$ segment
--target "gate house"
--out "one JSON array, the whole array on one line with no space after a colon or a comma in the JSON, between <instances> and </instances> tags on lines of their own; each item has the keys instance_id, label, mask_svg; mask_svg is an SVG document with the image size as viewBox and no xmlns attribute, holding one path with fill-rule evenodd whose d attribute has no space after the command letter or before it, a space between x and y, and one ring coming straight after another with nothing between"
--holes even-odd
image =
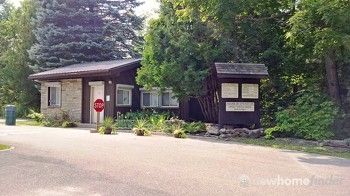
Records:
<instances>
[{"instance_id":1,"label":"gate house","mask_svg":"<svg viewBox=\"0 0 350 196\"><path fill-rule=\"evenodd\" d=\"M102 122L105 116L116 117L123 113L150 109L153 110L170 112L187 121L203 121L204 118L197 100L193 98L188 100L177 100L170 88L161 93L157 87L150 91L143 88L136 83L136 79L137 69L141 67L141 59L124 59L117 60L76 64L31 75L29 78L41 83L41 112L48 116L54 116L58 114L62 111L66 111L74 121L85 123L96 123L98 116ZM216 63L217 78L220 85L219 114L219 125L225 125L250 126L254 124L260 126L259 100L259 87L260 79L268 75L266 67L262 64ZM102 99L105 103L105 110L98 114L92 107L95 100Z\"/></svg>"},{"instance_id":2,"label":"gate house","mask_svg":"<svg viewBox=\"0 0 350 196\"><path fill-rule=\"evenodd\" d=\"M231 63L215 63L218 80L220 86L219 91L219 124L221 127L225 125L231 125L237 127L244 127L251 126L260 127L260 95L259 91L260 85L260 80L268 76L268 72L266 66L263 64L232 63Z\"/></svg>"}]
</instances>

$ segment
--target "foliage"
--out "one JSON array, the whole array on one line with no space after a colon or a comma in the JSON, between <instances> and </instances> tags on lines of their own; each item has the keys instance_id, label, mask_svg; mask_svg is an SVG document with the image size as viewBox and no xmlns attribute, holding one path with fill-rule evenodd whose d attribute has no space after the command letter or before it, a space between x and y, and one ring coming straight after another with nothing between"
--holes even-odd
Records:
<instances>
[{"instance_id":1,"label":"foliage","mask_svg":"<svg viewBox=\"0 0 350 196\"><path fill-rule=\"evenodd\" d=\"M10 6L6 6L4 11L0 9L0 13L4 13L0 19L0 96L0 109L7 104L14 104L17 108L17 116L25 118L29 111L29 108L37 109L39 106L39 93L34 84L33 81L28 80L28 76L32 73L30 66L34 63L29 59L28 50L34 42L34 37L32 32L33 26L31 22L30 23L36 12L37 0L24 0L19 8L14 8Z\"/></svg>"},{"instance_id":2,"label":"foliage","mask_svg":"<svg viewBox=\"0 0 350 196\"><path fill-rule=\"evenodd\" d=\"M328 88L328 93L334 102L340 105L349 104L348 95L340 93L342 88L348 88L350 78L343 73L349 68L350 52L350 28L348 24L350 23L350 14L349 16L350 4L348 1L340 0L303 0L298 4L297 11L289 20L290 27L286 35L288 41L288 45L294 49L294 57L302 60L304 65L306 65L307 71L312 70L316 70L316 74L311 78L319 78L328 86L319 86ZM345 109L350 111L350 107Z\"/></svg>"},{"instance_id":3,"label":"foliage","mask_svg":"<svg viewBox=\"0 0 350 196\"><path fill-rule=\"evenodd\" d=\"M190 122L192 123L187 123L183 125L183 130L184 128L185 133L190 134L194 134L204 132L206 132L206 125L204 123L200 122Z\"/></svg>"},{"instance_id":4,"label":"foliage","mask_svg":"<svg viewBox=\"0 0 350 196\"><path fill-rule=\"evenodd\" d=\"M76 127L77 125L71 118L69 113L68 111L60 110L60 112L55 114L54 116L44 116L44 118L42 120L42 125L46 127L62 127L67 128Z\"/></svg>"},{"instance_id":5,"label":"foliage","mask_svg":"<svg viewBox=\"0 0 350 196\"><path fill-rule=\"evenodd\" d=\"M29 118L34 120L38 123L42 123L42 122L44 118L44 114L35 112L34 110L29 110L30 114L26 116Z\"/></svg>"},{"instance_id":6,"label":"foliage","mask_svg":"<svg viewBox=\"0 0 350 196\"><path fill-rule=\"evenodd\" d=\"M338 114L338 110L334 103L330 101L327 97L322 95L319 93L311 91L312 92L305 92L297 99L296 104L289 107L288 108L277 113L277 125L274 129L267 130L267 138L271 138L274 134L285 134L292 135L296 137L313 140L321 140L329 138L335 134L331 131L331 127Z\"/></svg>"},{"instance_id":7,"label":"foliage","mask_svg":"<svg viewBox=\"0 0 350 196\"><path fill-rule=\"evenodd\" d=\"M182 128L178 127L174 130L173 134L175 138L180 138L184 139L188 137L187 136L185 132Z\"/></svg>"},{"instance_id":8,"label":"foliage","mask_svg":"<svg viewBox=\"0 0 350 196\"><path fill-rule=\"evenodd\" d=\"M114 119L111 117L106 117L100 125L100 127L98 131L99 131L99 133L103 134L107 134L116 133L116 126L114 122Z\"/></svg>"},{"instance_id":9,"label":"foliage","mask_svg":"<svg viewBox=\"0 0 350 196\"><path fill-rule=\"evenodd\" d=\"M107 0L94 1L78 0L52 0L48 1L40 1L39 8L36 17L33 21L37 27L34 32L37 41L30 50L31 59L36 62L36 70L47 70L81 62L102 61L125 58L131 56L136 56L134 49L135 44L139 43L140 38L136 35L136 31L141 30L142 19L135 15L134 8L140 4L134 0L111 1Z\"/></svg>"},{"instance_id":10,"label":"foliage","mask_svg":"<svg viewBox=\"0 0 350 196\"><path fill-rule=\"evenodd\" d=\"M116 122L116 127L119 129L132 129L134 126L135 122L134 120L124 119L117 119L115 120Z\"/></svg>"},{"instance_id":11,"label":"foliage","mask_svg":"<svg viewBox=\"0 0 350 196\"><path fill-rule=\"evenodd\" d=\"M178 98L183 99L191 97L197 98L201 106L202 111L207 121L215 122L217 118L218 97L216 79L213 73L214 62L259 62L266 63L269 68L271 79L269 87L261 91L268 96L274 91L274 100L279 99L281 93L287 98L291 96L290 91L285 91L290 85L285 82L281 83L280 78L290 75L294 63L287 59L287 51L284 46L285 42L284 34L288 19L294 9L294 4L287 0L272 1L260 0L235 1L229 0L200 0L196 1L168 0L162 0L161 5L160 17L152 22L145 37L145 44L143 55L142 68L138 71L137 82L147 88L155 87L172 88ZM287 105L289 98L285 102L280 101L276 104L264 104L264 116L273 116L280 104ZM273 123L274 119L265 118L269 123Z\"/></svg>"},{"instance_id":12,"label":"foliage","mask_svg":"<svg viewBox=\"0 0 350 196\"><path fill-rule=\"evenodd\" d=\"M143 119L137 119L133 129L134 133L138 136L147 136L151 135L151 133L148 129L147 124L148 124L147 120Z\"/></svg>"},{"instance_id":13,"label":"foliage","mask_svg":"<svg viewBox=\"0 0 350 196\"><path fill-rule=\"evenodd\" d=\"M45 117L42 123L43 126L46 127L59 127L63 124L61 123L62 121L56 118L52 117Z\"/></svg>"},{"instance_id":14,"label":"foliage","mask_svg":"<svg viewBox=\"0 0 350 196\"><path fill-rule=\"evenodd\" d=\"M0 152L2 150L6 150L12 148L10 146L2 144L0 144Z\"/></svg>"},{"instance_id":15,"label":"foliage","mask_svg":"<svg viewBox=\"0 0 350 196\"><path fill-rule=\"evenodd\" d=\"M64 121L61 126L64 128L72 128L77 127L77 124L74 122L68 121Z\"/></svg>"},{"instance_id":16,"label":"foliage","mask_svg":"<svg viewBox=\"0 0 350 196\"><path fill-rule=\"evenodd\" d=\"M156 131L163 131L163 130L166 126L166 119L167 121L170 117L172 115L168 112L158 112L150 110L144 110L146 111L133 112L129 112L124 115L118 115L116 121L118 128L121 128L132 129L135 125L137 119L143 119L147 121L147 125L146 125L149 130Z\"/></svg>"},{"instance_id":17,"label":"foliage","mask_svg":"<svg viewBox=\"0 0 350 196\"><path fill-rule=\"evenodd\" d=\"M167 117L164 115L158 114L160 115L154 115L149 118L149 129L151 129L153 131L158 131L163 132L167 125L166 123Z\"/></svg>"}]
</instances>

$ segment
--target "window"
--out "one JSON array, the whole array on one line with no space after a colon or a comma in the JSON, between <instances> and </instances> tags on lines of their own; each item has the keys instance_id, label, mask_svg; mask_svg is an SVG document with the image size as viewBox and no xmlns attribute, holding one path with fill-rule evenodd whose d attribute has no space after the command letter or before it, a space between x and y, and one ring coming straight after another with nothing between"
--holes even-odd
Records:
<instances>
[{"instance_id":1,"label":"window","mask_svg":"<svg viewBox=\"0 0 350 196\"><path fill-rule=\"evenodd\" d=\"M178 107L179 105L179 103L177 99L175 98L173 93L169 91L167 92L162 93L161 98L162 96L162 102L161 106L164 107Z\"/></svg>"},{"instance_id":2,"label":"window","mask_svg":"<svg viewBox=\"0 0 350 196\"><path fill-rule=\"evenodd\" d=\"M118 106L131 106L132 104L132 89L135 87L128 85L124 85L118 84L117 86L116 101Z\"/></svg>"},{"instance_id":3,"label":"window","mask_svg":"<svg viewBox=\"0 0 350 196\"><path fill-rule=\"evenodd\" d=\"M155 89L151 91L146 91L142 92L141 97L141 103L142 107L153 107L151 108L160 107L168 108L171 107L179 107L179 103L177 99L174 96L174 95L171 90L166 90L165 92L161 93L160 94L158 89Z\"/></svg>"},{"instance_id":4,"label":"window","mask_svg":"<svg viewBox=\"0 0 350 196\"><path fill-rule=\"evenodd\" d=\"M48 86L48 106L53 107L59 107L61 104L61 88L59 83L49 83Z\"/></svg>"},{"instance_id":5,"label":"window","mask_svg":"<svg viewBox=\"0 0 350 196\"><path fill-rule=\"evenodd\" d=\"M142 92L142 106L145 107L159 107L158 100L158 93L156 92Z\"/></svg>"}]
</instances>

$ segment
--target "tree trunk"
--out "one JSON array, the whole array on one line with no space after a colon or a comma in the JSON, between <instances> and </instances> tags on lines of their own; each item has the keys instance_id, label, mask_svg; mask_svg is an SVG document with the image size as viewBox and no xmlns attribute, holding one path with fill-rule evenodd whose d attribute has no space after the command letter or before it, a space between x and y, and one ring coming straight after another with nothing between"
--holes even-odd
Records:
<instances>
[{"instance_id":1,"label":"tree trunk","mask_svg":"<svg viewBox=\"0 0 350 196\"><path fill-rule=\"evenodd\" d=\"M325 56L325 64L327 80L328 90L330 96L333 101L340 106L341 105L341 101L338 75L337 68L334 51L329 51Z\"/></svg>"},{"instance_id":2,"label":"tree trunk","mask_svg":"<svg viewBox=\"0 0 350 196\"><path fill-rule=\"evenodd\" d=\"M216 76L215 72L211 71L211 73L206 80L206 87L205 85L206 94L203 96L197 98L206 122L217 123L218 121L218 105L219 101L218 92L218 85Z\"/></svg>"}]
</instances>

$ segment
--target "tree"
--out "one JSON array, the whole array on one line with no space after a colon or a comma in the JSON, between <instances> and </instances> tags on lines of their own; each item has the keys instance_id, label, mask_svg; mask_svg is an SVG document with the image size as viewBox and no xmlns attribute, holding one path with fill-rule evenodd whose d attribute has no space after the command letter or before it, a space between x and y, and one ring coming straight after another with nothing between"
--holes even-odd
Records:
<instances>
[{"instance_id":1,"label":"tree","mask_svg":"<svg viewBox=\"0 0 350 196\"><path fill-rule=\"evenodd\" d=\"M342 105L340 90L340 83L339 79L341 67L339 66L349 66L346 59L349 59L350 39L350 29L349 25L350 21L350 5L349 1L343 0L303 0L300 3L294 16L290 20L290 29L287 35L290 44L304 55L304 63L307 65L316 64L321 73L324 71L327 74L322 74L322 78L326 80L328 92L333 101L340 106Z\"/></svg>"},{"instance_id":2,"label":"tree","mask_svg":"<svg viewBox=\"0 0 350 196\"><path fill-rule=\"evenodd\" d=\"M266 62L270 70L276 70L272 76L275 82L283 74L282 67L284 52L284 31L283 27L291 13L293 5L288 0L272 1L258 1L207 0L196 0L176 1L162 0L161 5L160 17L152 22L145 38L142 67L138 73L137 81L148 88L153 87L172 88L178 98L183 99L191 97L197 98L207 121L217 122L218 100L217 88L214 66L214 62Z\"/></svg>"},{"instance_id":3,"label":"tree","mask_svg":"<svg viewBox=\"0 0 350 196\"><path fill-rule=\"evenodd\" d=\"M212 37L213 32L207 24L202 22L200 16L199 7L194 7L190 10L185 10L180 1L168 1L164 0L161 5L160 18L152 22L149 30L145 38L145 45L143 55L142 68L138 71L137 82L147 88L155 87L166 88L170 87L179 99L187 99L191 97L197 98L199 102L206 120L214 122L217 121L217 87L213 67L213 60L216 59L217 53L212 48L218 47L219 43Z\"/></svg>"},{"instance_id":4,"label":"tree","mask_svg":"<svg viewBox=\"0 0 350 196\"><path fill-rule=\"evenodd\" d=\"M49 0L45 1L40 1L40 5L35 22L37 28L34 32L37 40L36 44L30 49L31 59L36 61L37 70L46 70L72 64L81 62L100 61L109 60L119 58L125 58L131 56L135 56L133 49L134 45L132 41L137 41L136 31L140 29L142 20L136 16L132 10L138 3L134 0L125 0L121 1L109 0Z\"/></svg>"},{"instance_id":5,"label":"tree","mask_svg":"<svg viewBox=\"0 0 350 196\"><path fill-rule=\"evenodd\" d=\"M0 53L0 105L1 109L5 104L16 104L18 111L18 116L25 116L25 115L29 108L38 108L39 102L39 93L32 81L28 80L28 77L32 72L29 66L32 65L27 51L33 43L34 39L34 35L31 33L33 28L30 22L35 13L37 4L35 0L24 0L21 5L21 7L16 9L12 8L9 12L8 18L0 21L0 38L1 42Z\"/></svg>"}]
</instances>

